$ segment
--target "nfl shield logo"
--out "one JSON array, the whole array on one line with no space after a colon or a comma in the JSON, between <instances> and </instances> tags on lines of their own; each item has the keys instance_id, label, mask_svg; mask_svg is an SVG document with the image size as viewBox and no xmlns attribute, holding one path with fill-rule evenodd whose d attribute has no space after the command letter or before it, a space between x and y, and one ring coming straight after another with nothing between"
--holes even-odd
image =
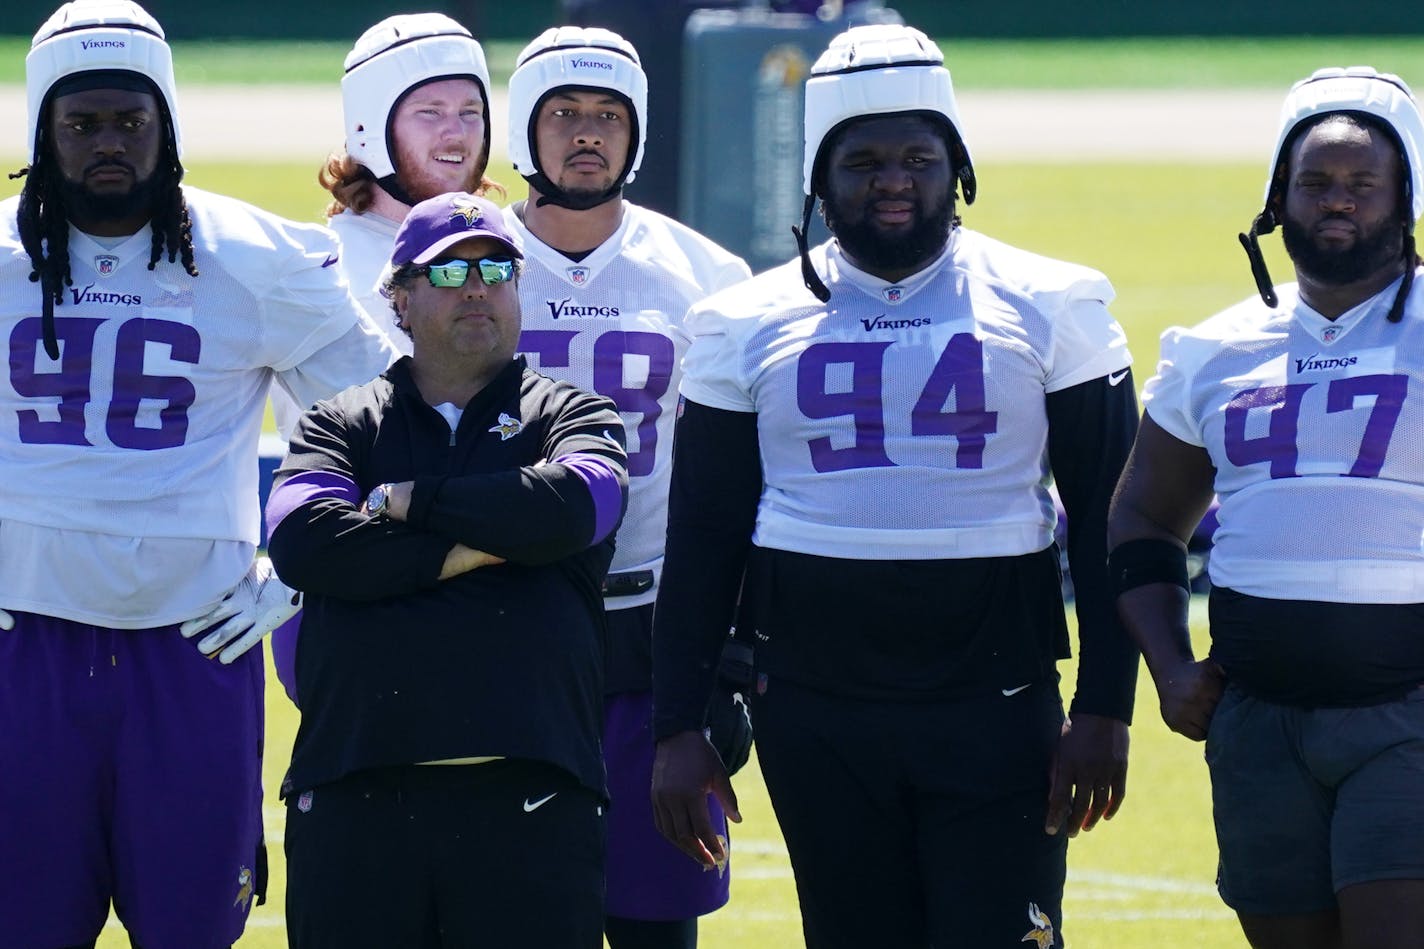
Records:
<instances>
[{"instance_id":1,"label":"nfl shield logo","mask_svg":"<svg viewBox=\"0 0 1424 949\"><path fill-rule=\"evenodd\" d=\"M95 268L101 276L107 276L113 273L119 261L118 256L108 255L98 255L94 258Z\"/></svg>"},{"instance_id":2,"label":"nfl shield logo","mask_svg":"<svg viewBox=\"0 0 1424 949\"><path fill-rule=\"evenodd\" d=\"M886 301L890 303L897 303L901 301L904 291L903 287L895 286L886 288L882 292L883 296Z\"/></svg>"},{"instance_id":3,"label":"nfl shield logo","mask_svg":"<svg viewBox=\"0 0 1424 949\"><path fill-rule=\"evenodd\" d=\"M1325 329L1322 334L1322 338L1324 342L1332 342L1339 335L1339 327L1331 326Z\"/></svg>"},{"instance_id":4,"label":"nfl shield logo","mask_svg":"<svg viewBox=\"0 0 1424 949\"><path fill-rule=\"evenodd\" d=\"M303 813L308 813L311 811L313 802L313 792L310 790L306 790L299 796L297 804L298 810Z\"/></svg>"},{"instance_id":5,"label":"nfl shield logo","mask_svg":"<svg viewBox=\"0 0 1424 949\"><path fill-rule=\"evenodd\" d=\"M590 270L586 267L578 266L567 268L567 272L572 283L577 286L581 286L585 284L590 276Z\"/></svg>"}]
</instances>

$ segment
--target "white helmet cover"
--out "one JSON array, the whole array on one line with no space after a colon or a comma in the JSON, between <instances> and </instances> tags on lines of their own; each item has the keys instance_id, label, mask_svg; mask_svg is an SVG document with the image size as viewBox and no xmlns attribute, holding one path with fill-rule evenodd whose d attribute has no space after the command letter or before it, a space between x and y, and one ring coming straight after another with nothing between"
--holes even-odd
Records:
<instances>
[{"instance_id":1,"label":"white helmet cover","mask_svg":"<svg viewBox=\"0 0 1424 949\"><path fill-rule=\"evenodd\" d=\"M626 99L632 111L633 139L623 176L616 182L612 192L633 181L642 160L646 138L648 81L635 48L620 35L605 29L564 26L547 30L521 50L509 82L508 154L517 173L526 178L543 177L541 191L551 186L538 164L535 142L535 123L540 103L558 88L575 87L607 90Z\"/></svg>"},{"instance_id":2,"label":"white helmet cover","mask_svg":"<svg viewBox=\"0 0 1424 949\"><path fill-rule=\"evenodd\" d=\"M342 91L347 153L379 179L396 174L388 137L391 114L400 100L413 87L435 79L468 77L477 83L486 106L484 155L487 161L490 129L489 100L490 75L482 46L465 27L442 13L396 14L365 30L345 59Z\"/></svg>"},{"instance_id":3,"label":"white helmet cover","mask_svg":"<svg viewBox=\"0 0 1424 949\"><path fill-rule=\"evenodd\" d=\"M181 158L181 137L177 116L175 86L171 52L160 24L133 0L73 0L60 7L37 31L26 59L27 106L27 135L32 163L38 160L39 123L48 95L57 82L76 73L105 70L131 72L150 80L163 100L174 144Z\"/></svg>"},{"instance_id":4,"label":"white helmet cover","mask_svg":"<svg viewBox=\"0 0 1424 949\"><path fill-rule=\"evenodd\" d=\"M1406 177L1412 209L1412 222L1424 216L1424 162L1420 159L1424 145L1424 125L1417 102L1407 84L1397 76L1378 72L1367 65L1346 68L1332 67L1317 70L1309 77L1294 84L1283 105L1280 127L1268 172L1264 200L1270 214L1277 187L1276 172L1302 123L1331 113L1352 112L1378 117L1397 136L1408 166Z\"/></svg>"},{"instance_id":5,"label":"white helmet cover","mask_svg":"<svg viewBox=\"0 0 1424 949\"><path fill-rule=\"evenodd\" d=\"M835 38L814 64L805 91L805 138L803 192L812 196L818 164L829 136L847 121L861 117L907 113L930 113L942 117L963 150L963 166L956 169L963 188L965 203L972 203L977 188L949 71L943 66L943 52L922 32L909 26L885 24L853 27Z\"/></svg>"}]
</instances>

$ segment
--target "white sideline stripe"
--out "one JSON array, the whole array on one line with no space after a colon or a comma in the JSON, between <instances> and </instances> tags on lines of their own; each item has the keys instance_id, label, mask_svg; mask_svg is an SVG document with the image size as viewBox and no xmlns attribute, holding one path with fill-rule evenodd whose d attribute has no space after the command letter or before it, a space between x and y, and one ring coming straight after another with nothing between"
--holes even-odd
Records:
<instances>
[{"instance_id":1,"label":"white sideline stripe","mask_svg":"<svg viewBox=\"0 0 1424 949\"><path fill-rule=\"evenodd\" d=\"M1069 926L1078 921L1095 921L1118 922L1161 920L1189 920L1198 921L1221 920L1236 920L1236 914L1227 908L1206 910L1174 909L1110 912L1081 912L1065 913L1065 926Z\"/></svg>"},{"instance_id":2,"label":"white sideline stripe","mask_svg":"<svg viewBox=\"0 0 1424 949\"><path fill-rule=\"evenodd\" d=\"M1099 871L1075 871L1070 867L1068 875L1069 882L1074 883L1107 885L1151 892L1157 892L1201 896L1217 897L1216 887L1212 884L1166 878L1121 874Z\"/></svg>"},{"instance_id":3,"label":"white sideline stripe","mask_svg":"<svg viewBox=\"0 0 1424 949\"><path fill-rule=\"evenodd\" d=\"M959 103L977 158L1055 161L1255 161L1270 148L1281 96L1279 89L1153 90L958 90ZM287 159L309 162L313 168L343 141L341 91L335 81L326 84L261 86L181 84L177 102L183 121L185 160ZM22 84L1 84L0 89L0 127L25 127L26 95ZM490 114L500 118L508 114L506 89L491 89ZM503 134L493 135L492 153L505 154Z\"/></svg>"}]
</instances>

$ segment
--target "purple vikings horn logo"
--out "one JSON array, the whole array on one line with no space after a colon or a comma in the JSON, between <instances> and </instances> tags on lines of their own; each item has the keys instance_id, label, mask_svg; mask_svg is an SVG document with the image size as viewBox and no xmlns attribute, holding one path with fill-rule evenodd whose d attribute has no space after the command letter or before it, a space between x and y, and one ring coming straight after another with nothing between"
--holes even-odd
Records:
<instances>
[{"instance_id":1,"label":"purple vikings horn logo","mask_svg":"<svg viewBox=\"0 0 1424 949\"><path fill-rule=\"evenodd\" d=\"M476 227L482 222L481 209L473 200L465 196L458 196L451 200L452 210L449 220L453 220L457 217L463 217L468 227Z\"/></svg>"}]
</instances>

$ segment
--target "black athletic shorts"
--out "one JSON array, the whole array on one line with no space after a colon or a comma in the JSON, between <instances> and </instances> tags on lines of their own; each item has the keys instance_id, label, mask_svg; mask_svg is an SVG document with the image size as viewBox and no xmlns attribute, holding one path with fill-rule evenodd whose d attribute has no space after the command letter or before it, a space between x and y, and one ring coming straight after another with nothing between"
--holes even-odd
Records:
<instances>
[{"instance_id":1,"label":"black athletic shorts","mask_svg":"<svg viewBox=\"0 0 1424 949\"><path fill-rule=\"evenodd\" d=\"M287 922L291 949L452 949L474 945L597 949L602 946L604 818L599 798L563 769L539 762L502 760L482 764L410 766L361 772L286 798Z\"/></svg>"}]
</instances>

